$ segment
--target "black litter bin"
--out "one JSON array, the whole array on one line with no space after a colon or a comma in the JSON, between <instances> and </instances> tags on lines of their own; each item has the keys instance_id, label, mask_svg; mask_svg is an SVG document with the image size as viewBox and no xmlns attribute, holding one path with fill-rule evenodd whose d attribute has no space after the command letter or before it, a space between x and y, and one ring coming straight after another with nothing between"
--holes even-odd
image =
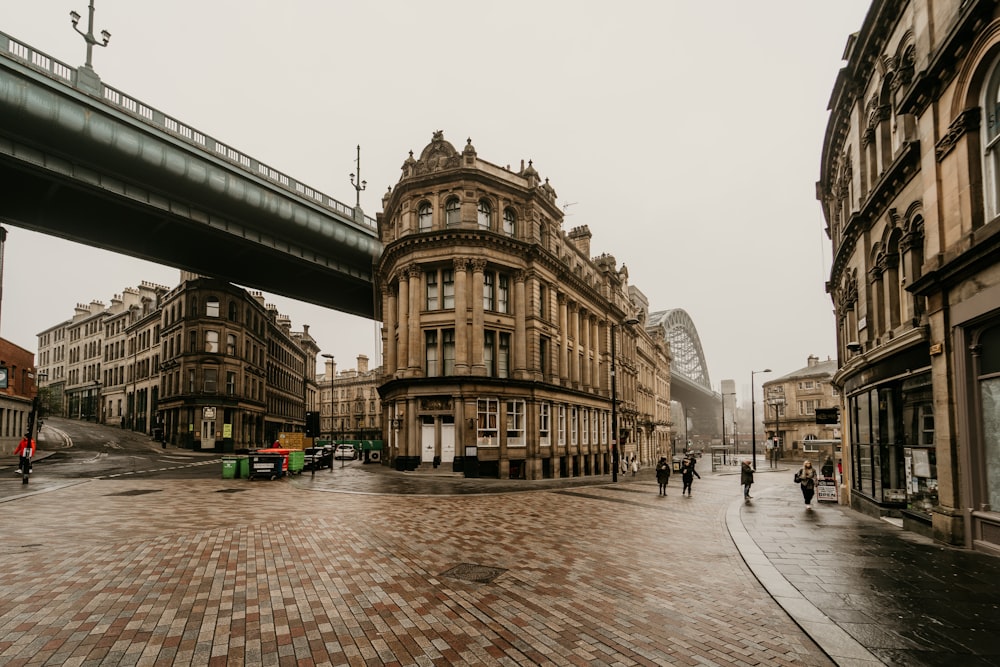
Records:
<instances>
[{"instance_id":1,"label":"black litter bin","mask_svg":"<svg viewBox=\"0 0 1000 667\"><path fill-rule=\"evenodd\" d=\"M252 481L258 478L265 478L273 480L281 477L283 473L284 456L280 454L264 454L252 453L249 457L249 480Z\"/></svg>"}]
</instances>

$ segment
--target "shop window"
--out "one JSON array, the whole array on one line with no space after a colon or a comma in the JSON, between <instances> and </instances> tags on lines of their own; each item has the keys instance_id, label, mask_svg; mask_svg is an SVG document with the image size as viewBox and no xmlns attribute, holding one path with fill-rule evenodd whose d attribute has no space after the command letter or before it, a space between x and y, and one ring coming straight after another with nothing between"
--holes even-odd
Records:
<instances>
[{"instance_id":1,"label":"shop window","mask_svg":"<svg viewBox=\"0 0 1000 667\"><path fill-rule=\"evenodd\" d=\"M539 433L539 442L540 446L550 446L550 431L551 405L548 403L541 403L538 405Z\"/></svg>"},{"instance_id":2,"label":"shop window","mask_svg":"<svg viewBox=\"0 0 1000 667\"><path fill-rule=\"evenodd\" d=\"M506 431L507 445L510 447L522 447L526 445L525 436L525 402L521 400L506 401Z\"/></svg>"},{"instance_id":3,"label":"shop window","mask_svg":"<svg viewBox=\"0 0 1000 667\"><path fill-rule=\"evenodd\" d=\"M994 511L1000 510L1000 326L996 325L985 331L979 339L978 351L979 355L977 372L979 400L979 408L982 420L983 454L986 487L985 502L987 509Z\"/></svg>"},{"instance_id":4,"label":"shop window","mask_svg":"<svg viewBox=\"0 0 1000 667\"><path fill-rule=\"evenodd\" d=\"M492 398L478 399L477 404L477 444L482 447L487 446L498 446L499 442L498 434L499 414L499 403L498 399Z\"/></svg>"}]
</instances>

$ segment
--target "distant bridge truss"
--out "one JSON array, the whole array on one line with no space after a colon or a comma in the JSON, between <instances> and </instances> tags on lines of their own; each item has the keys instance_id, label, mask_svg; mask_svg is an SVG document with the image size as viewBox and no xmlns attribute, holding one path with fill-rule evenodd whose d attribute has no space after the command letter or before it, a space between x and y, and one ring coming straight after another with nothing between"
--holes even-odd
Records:
<instances>
[{"instance_id":1,"label":"distant bridge truss","mask_svg":"<svg viewBox=\"0 0 1000 667\"><path fill-rule=\"evenodd\" d=\"M650 324L658 324L664 328L671 347L672 360L671 365L672 375L680 375L708 391L712 391L712 387L702 345L693 321L684 309L672 309L650 313Z\"/></svg>"}]
</instances>

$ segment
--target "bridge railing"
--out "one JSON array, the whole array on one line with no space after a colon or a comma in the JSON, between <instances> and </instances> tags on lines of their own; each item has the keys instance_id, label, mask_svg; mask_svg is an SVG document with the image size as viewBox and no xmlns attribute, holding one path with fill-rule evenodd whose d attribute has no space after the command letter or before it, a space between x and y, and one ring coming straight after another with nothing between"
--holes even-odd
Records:
<instances>
[{"instance_id":1,"label":"bridge railing","mask_svg":"<svg viewBox=\"0 0 1000 667\"><path fill-rule=\"evenodd\" d=\"M191 127L153 108L117 89L102 83L103 100L108 104L124 112L143 123L167 132L179 140L216 157L221 158L244 171L262 178L287 191L309 200L354 222L358 222L373 232L377 232L377 225L374 219L366 214L361 222L355 218L354 207L349 206ZM33 69L65 85L75 86L78 70L0 31L0 54L5 54L28 65Z\"/></svg>"}]
</instances>

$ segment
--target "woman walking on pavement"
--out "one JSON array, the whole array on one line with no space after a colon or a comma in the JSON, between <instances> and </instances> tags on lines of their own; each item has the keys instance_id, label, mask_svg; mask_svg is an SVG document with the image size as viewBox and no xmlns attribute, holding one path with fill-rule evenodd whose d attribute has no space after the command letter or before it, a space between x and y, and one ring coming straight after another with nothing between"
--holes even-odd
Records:
<instances>
[{"instance_id":1,"label":"woman walking on pavement","mask_svg":"<svg viewBox=\"0 0 1000 667\"><path fill-rule=\"evenodd\" d=\"M689 455L681 462L681 470L683 487L682 488L682 497L686 491L688 497L690 497L693 479L696 475L700 480L700 474L695 470L696 460L693 456Z\"/></svg>"},{"instance_id":2,"label":"woman walking on pavement","mask_svg":"<svg viewBox=\"0 0 1000 667\"><path fill-rule=\"evenodd\" d=\"M812 466L811 461L805 460L801 469L796 475L799 481L806 509L812 510L811 504L815 491L815 485L817 477L817 472Z\"/></svg>"},{"instance_id":3,"label":"woman walking on pavement","mask_svg":"<svg viewBox=\"0 0 1000 667\"><path fill-rule=\"evenodd\" d=\"M666 496L666 489L671 471L670 470L670 465L665 457L661 457L656 467L656 476L659 487L659 495Z\"/></svg>"},{"instance_id":4,"label":"woman walking on pavement","mask_svg":"<svg viewBox=\"0 0 1000 667\"><path fill-rule=\"evenodd\" d=\"M741 483L743 486L745 500L751 499L750 493L750 488L754 482L754 472L750 460L744 460L741 469Z\"/></svg>"}]
</instances>

